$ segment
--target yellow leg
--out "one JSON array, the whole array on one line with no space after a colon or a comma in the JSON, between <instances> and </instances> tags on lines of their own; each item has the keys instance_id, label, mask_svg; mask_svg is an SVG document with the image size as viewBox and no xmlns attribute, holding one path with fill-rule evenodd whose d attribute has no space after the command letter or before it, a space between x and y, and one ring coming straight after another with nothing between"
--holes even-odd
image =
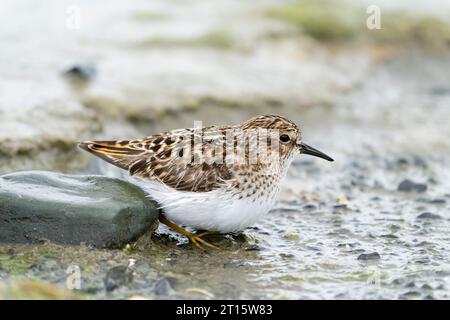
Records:
<instances>
[{"instance_id":1,"label":"yellow leg","mask_svg":"<svg viewBox=\"0 0 450 320\"><path fill-rule=\"evenodd\" d=\"M213 245L202 239L200 237L206 234L204 233L200 235L195 235L191 233L179 226L167 219L164 214L160 213L159 216L159 221L164 224L181 234L187 237L196 247L202 251L206 251L204 250L206 249L201 246L203 245L210 248L216 249L218 248L214 245Z\"/></svg>"}]
</instances>

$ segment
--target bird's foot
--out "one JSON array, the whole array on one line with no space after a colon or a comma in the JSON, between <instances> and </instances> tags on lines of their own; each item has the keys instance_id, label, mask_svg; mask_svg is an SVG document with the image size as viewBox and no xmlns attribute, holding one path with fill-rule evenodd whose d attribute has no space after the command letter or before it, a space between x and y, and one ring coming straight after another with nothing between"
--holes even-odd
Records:
<instances>
[{"instance_id":1,"label":"bird's foot","mask_svg":"<svg viewBox=\"0 0 450 320\"><path fill-rule=\"evenodd\" d=\"M205 251L205 248L202 246L206 246L208 248L214 249L218 249L218 247L202 239L201 237L210 233L206 232L205 232L198 235L197 235L190 233L188 234L190 235L186 235L189 239L196 247L202 251Z\"/></svg>"},{"instance_id":2,"label":"bird's foot","mask_svg":"<svg viewBox=\"0 0 450 320\"><path fill-rule=\"evenodd\" d=\"M159 219L160 222L168 226L174 230L187 237L196 247L202 251L206 251L205 247L212 249L218 249L218 247L202 239L202 237L208 234L212 234L214 232L204 232L198 235L190 233L190 232L179 226L166 218L165 215L160 212Z\"/></svg>"}]
</instances>

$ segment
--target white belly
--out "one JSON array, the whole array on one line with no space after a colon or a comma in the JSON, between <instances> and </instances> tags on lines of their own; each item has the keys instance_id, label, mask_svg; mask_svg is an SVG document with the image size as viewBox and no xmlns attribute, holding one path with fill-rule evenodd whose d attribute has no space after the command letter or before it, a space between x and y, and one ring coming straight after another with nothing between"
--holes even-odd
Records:
<instances>
[{"instance_id":1,"label":"white belly","mask_svg":"<svg viewBox=\"0 0 450 320\"><path fill-rule=\"evenodd\" d=\"M239 199L230 195L226 194L222 191L215 190L208 192L193 192L179 191L155 182L137 180L139 186L145 190L151 198L155 200L160 206L166 216L175 223L203 230L216 231L224 233L242 230L251 225L266 214L275 204L277 193L265 198L245 198Z\"/></svg>"}]
</instances>

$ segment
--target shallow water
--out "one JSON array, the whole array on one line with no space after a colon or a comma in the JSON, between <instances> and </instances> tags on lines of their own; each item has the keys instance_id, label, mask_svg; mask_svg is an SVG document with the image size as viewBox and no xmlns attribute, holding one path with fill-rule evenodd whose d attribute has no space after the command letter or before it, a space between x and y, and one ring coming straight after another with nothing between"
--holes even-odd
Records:
<instances>
[{"instance_id":1,"label":"shallow water","mask_svg":"<svg viewBox=\"0 0 450 320\"><path fill-rule=\"evenodd\" d=\"M135 247L122 250L99 250L82 247L65 247L47 244L37 246L23 245L1 245L0 253L2 263L1 276L6 280L26 278L41 279L64 286L67 278L66 269L72 265L80 266L82 278L82 295L93 298L129 298L135 296L150 298L195 298L320 299L348 298L363 299L419 298L433 299L449 298L450 275L448 245L449 240L450 196L441 185L440 177L430 175L427 182L429 190L425 193L407 193L396 191L397 185L378 181L379 171L367 172L368 167L379 167L384 177L395 181L399 176L428 175L430 171L440 171L446 163L439 164L428 159L400 158L386 159L374 157L362 157L346 165L338 165L340 174L326 172L313 162L301 160L291 171L286 190L280 203L265 220L244 232L245 236L213 236L208 239L219 246L219 250L202 254L181 238L162 227L152 240L141 239ZM130 284L110 292L105 291L103 282L109 269L118 265L128 266L134 258L134 279ZM306 192L299 188L298 183L313 185L318 178L322 182ZM420 218L425 211L438 215L430 218ZM372 260L361 260L364 254L371 254ZM159 288L156 284L168 282L168 287Z\"/></svg>"}]
</instances>

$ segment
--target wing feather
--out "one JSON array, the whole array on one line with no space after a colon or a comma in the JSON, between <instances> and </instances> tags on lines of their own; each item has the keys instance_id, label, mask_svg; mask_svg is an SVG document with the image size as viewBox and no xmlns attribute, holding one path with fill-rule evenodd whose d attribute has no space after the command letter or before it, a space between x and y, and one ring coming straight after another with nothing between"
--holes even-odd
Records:
<instances>
[{"instance_id":1,"label":"wing feather","mask_svg":"<svg viewBox=\"0 0 450 320\"><path fill-rule=\"evenodd\" d=\"M79 144L80 148L89 152L109 163L128 171L130 175L137 176L145 179L156 180L168 186L180 191L205 192L217 189L233 176L224 163L193 163L193 153L192 142L194 138L193 128L168 132L140 139L132 140L100 141L86 141ZM212 156L217 145L213 140L204 142L202 150L205 155ZM216 137L220 135L220 131L217 132Z\"/></svg>"}]
</instances>

